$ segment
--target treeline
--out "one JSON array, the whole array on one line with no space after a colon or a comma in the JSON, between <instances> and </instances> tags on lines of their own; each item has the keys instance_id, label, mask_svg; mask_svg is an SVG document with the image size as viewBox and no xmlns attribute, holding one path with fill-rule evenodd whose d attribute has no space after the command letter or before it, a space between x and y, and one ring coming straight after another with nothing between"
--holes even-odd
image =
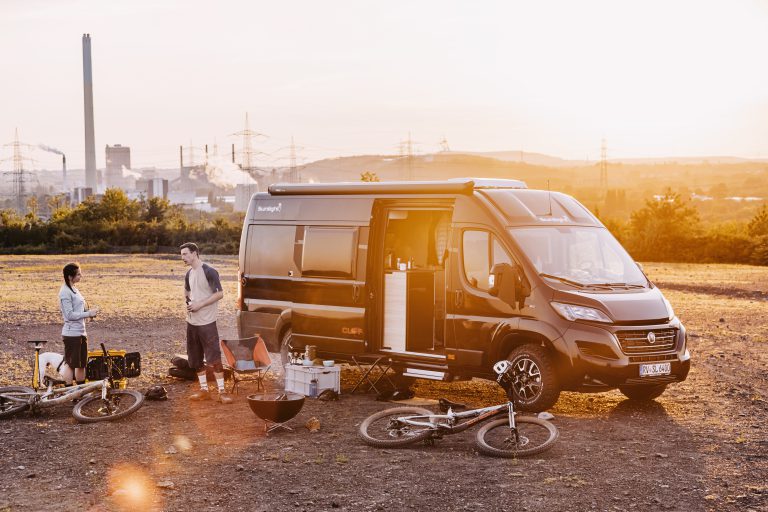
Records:
<instances>
[{"instance_id":1,"label":"treeline","mask_svg":"<svg viewBox=\"0 0 768 512\"><path fill-rule=\"evenodd\" d=\"M34 199L28 205L30 212L22 217L13 210L0 210L0 252L23 254L136 252L148 253L176 251L179 245L187 241L196 241L207 254L238 254L242 217L204 216L192 221L180 207L160 198L147 200L130 200L120 189L108 189L100 199L90 198L73 208L60 203L61 198L53 197L47 206L51 214L48 220L39 219ZM705 225L701 220L697 208L670 190L658 199L648 199L642 208L633 211L627 221L598 215L634 258L640 261L718 263L735 263L768 265L768 206L764 205L749 222L735 222Z\"/></svg>"},{"instance_id":2,"label":"treeline","mask_svg":"<svg viewBox=\"0 0 768 512\"><path fill-rule=\"evenodd\" d=\"M203 252L210 254L237 254L243 219L203 216L191 221L179 205L171 205L167 200L157 197L147 200L130 200L121 189L108 189L100 199L90 197L75 207L68 207L60 196L50 198L46 209L51 212L49 220L43 220L37 216L38 206L34 197L27 204L29 213L21 217L13 210L0 210L0 252L20 254L81 253L138 252L144 253L175 252L180 244L189 241L197 242Z\"/></svg>"},{"instance_id":3,"label":"treeline","mask_svg":"<svg viewBox=\"0 0 768 512\"><path fill-rule=\"evenodd\" d=\"M647 199L644 207L631 213L628 221L605 218L600 218L636 260L664 262L733 263L768 265L768 206L764 205L749 222L734 222L705 225L700 219L698 210L692 203L681 198L680 194L668 190L658 199Z\"/></svg>"}]
</instances>

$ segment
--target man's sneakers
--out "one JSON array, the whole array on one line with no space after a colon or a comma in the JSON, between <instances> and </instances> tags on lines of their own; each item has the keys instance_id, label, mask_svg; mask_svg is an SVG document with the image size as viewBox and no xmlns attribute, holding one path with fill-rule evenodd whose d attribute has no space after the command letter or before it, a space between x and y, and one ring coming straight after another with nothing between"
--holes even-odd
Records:
<instances>
[{"instance_id":1,"label":"man's sneakers","mask_svg":"<svg viewBox=\"0 0 768 512\"><path fill-rule=\"evenodd\" d=\"M212 392L208 390L200 389L194 393L189 396L190 401L198 401L213 400ZM235 401L229 393L223 392L218 392L218 401L223 404L231 404Z\"/></svg>"},{"instance_id":2,"label":"man's sneakers","mask_svg":"<svg viewBox=\"0 0 768 512\"><path fill-rule=\"evenodd\" d=\"M188 397L192 401L203 401L211 399L210 392L206 389L200 389Z\"/></svg>"}]
</instances>

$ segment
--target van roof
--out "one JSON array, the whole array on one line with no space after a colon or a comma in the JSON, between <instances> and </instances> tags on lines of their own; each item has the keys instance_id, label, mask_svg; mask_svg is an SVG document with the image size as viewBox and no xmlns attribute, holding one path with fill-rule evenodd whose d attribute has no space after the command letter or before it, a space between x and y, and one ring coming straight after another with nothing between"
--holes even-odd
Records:
<instances>
[{"instance_id":1,"label":"van roof","mask_svg":"<svg viewBox=\"0 0 768 512\"><path fill-rule=\"evenodd\" d=\"M346 195L369 194L445 194L456 193L471 194L474 189L526 189L527 185L523 181L507 179L477 178L456 178L440 181L398 181L376 182L347 182L325 183L281 183L273 184L268 187L269 194L275 196L298 195Z\"/></svg>"}]
</instances>

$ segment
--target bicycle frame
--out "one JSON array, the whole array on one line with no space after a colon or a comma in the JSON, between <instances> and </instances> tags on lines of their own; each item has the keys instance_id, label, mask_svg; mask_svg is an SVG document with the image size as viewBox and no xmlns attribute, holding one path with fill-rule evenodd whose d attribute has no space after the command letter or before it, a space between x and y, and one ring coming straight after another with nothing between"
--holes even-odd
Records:
<instances>
[{"instance_id":1,"label":"bicycle frame","mask_svg":"<svg viewBox=\"0 0 768 512\"><path fill-rule=\"evenodd\" d=\"M68 402L82 397L100 389L102 398L106 398L107 392L109 385L108 381L106 379L62 388L53 388L50 385L45 391L35 390L35 395L29 399L22 399L9 395L4 396L6 399L22 403L28 403L35 408L45 408Z\"/></svg>"},{"instance_id":2,"label":"bicycle frame","mask_svg":"<svg viewBox=\"0 0 768 512\"><path fill-rule=\"evenodd\" d=\"M108 389L114 386L111 378L103 379L61 388L55 388L50 382L44 392L40 390L39 371L40 350L46 342L44 341L29 341L33 346L35 351L33 369L32 388L35 390L36 396L30 400L30 405L34 407L50 407L80 398L100 388L102 400L106 398L108 393ZM112 361L107 357L108 371L110 377L112 373ZM101 346L106 356L108 355L106 348L102 342ZM13 400L23 402L22 400L11 398Z\"/></svg>"},{"instance_id":3,"label":"bicycle frame","mask_svg":"<svg viewBox=\"0 0 768 512\"><path fill-rule=\"evenodd\" d=\"M484 408L470 410L458 413L454 413L451 409L445 414L405 416L397 418L397 421L413 426L424 427L440 432L451 434L459 433L470 428L475 425L493 417L502 414L505 409L508 413L510 428L515 429L515 415L513 403L510 401L506 403ZM456 422L465 418L474 418L467 421L456 424ZM443 418L448 421L444 423L434 422ZM423 418L429 419L427 421L418 421Z\"/></svg>"}]
</instances>

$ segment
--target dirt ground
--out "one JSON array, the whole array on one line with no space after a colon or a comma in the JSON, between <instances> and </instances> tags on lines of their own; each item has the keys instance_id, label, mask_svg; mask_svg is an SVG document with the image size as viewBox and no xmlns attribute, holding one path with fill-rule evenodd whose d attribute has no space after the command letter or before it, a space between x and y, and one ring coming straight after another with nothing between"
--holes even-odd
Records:
<instances>
[{"instance_id":1,"label":"dirt ground","mask_svg":"<svg viewBox=\"0 0 768 512\"><path fill-rule=\"evenodd\" d=\"M644 268L665 293L689 330L693 365L687 382L671 386L657 401L633 404L616 391L593 395L564 393L552 411L561 436L554 449L530 459L502 460L481 456L474 447L474 430L443 439L435 445L396 450L376 450L358 441L357 426L368 414L392 405L376 401L373 395L343 393L339 402L308 401L291 424L296 431L264 435L264 424L249 409L245 397L254 387L244 388L233 405L187 402L192 384L164 378L171 354L183 351L182 263L172 256L79 256L84 275L80 288L88 301L102 307L102 315L88 326L90 341L142 352L143 376L130 382L136 389L163 382L170 392L167 402L148 402L134 415L114 423L78 425L65 405L34 417L26 413L0 422L0 511L213 510L545 510L739 510L768 511L768 267L648 264ZM39 338L51 340L51 349L62 351L57 300L61 268L71 257L0 256L0 385L29 383L32 353L23 340ZM420 398L444 397L477 405L494 403L504 398L493 382L448 383L419 382L414 388ZM235 295L236 257L211 257L224 279L226 296L221 308L220 332L223 336L235 334L232 305ZM303 426L312 416L320 420L320 431L312 434ZM347 392L355 375L345 368L342 379Z\"/></svg>"}]
</instances>

